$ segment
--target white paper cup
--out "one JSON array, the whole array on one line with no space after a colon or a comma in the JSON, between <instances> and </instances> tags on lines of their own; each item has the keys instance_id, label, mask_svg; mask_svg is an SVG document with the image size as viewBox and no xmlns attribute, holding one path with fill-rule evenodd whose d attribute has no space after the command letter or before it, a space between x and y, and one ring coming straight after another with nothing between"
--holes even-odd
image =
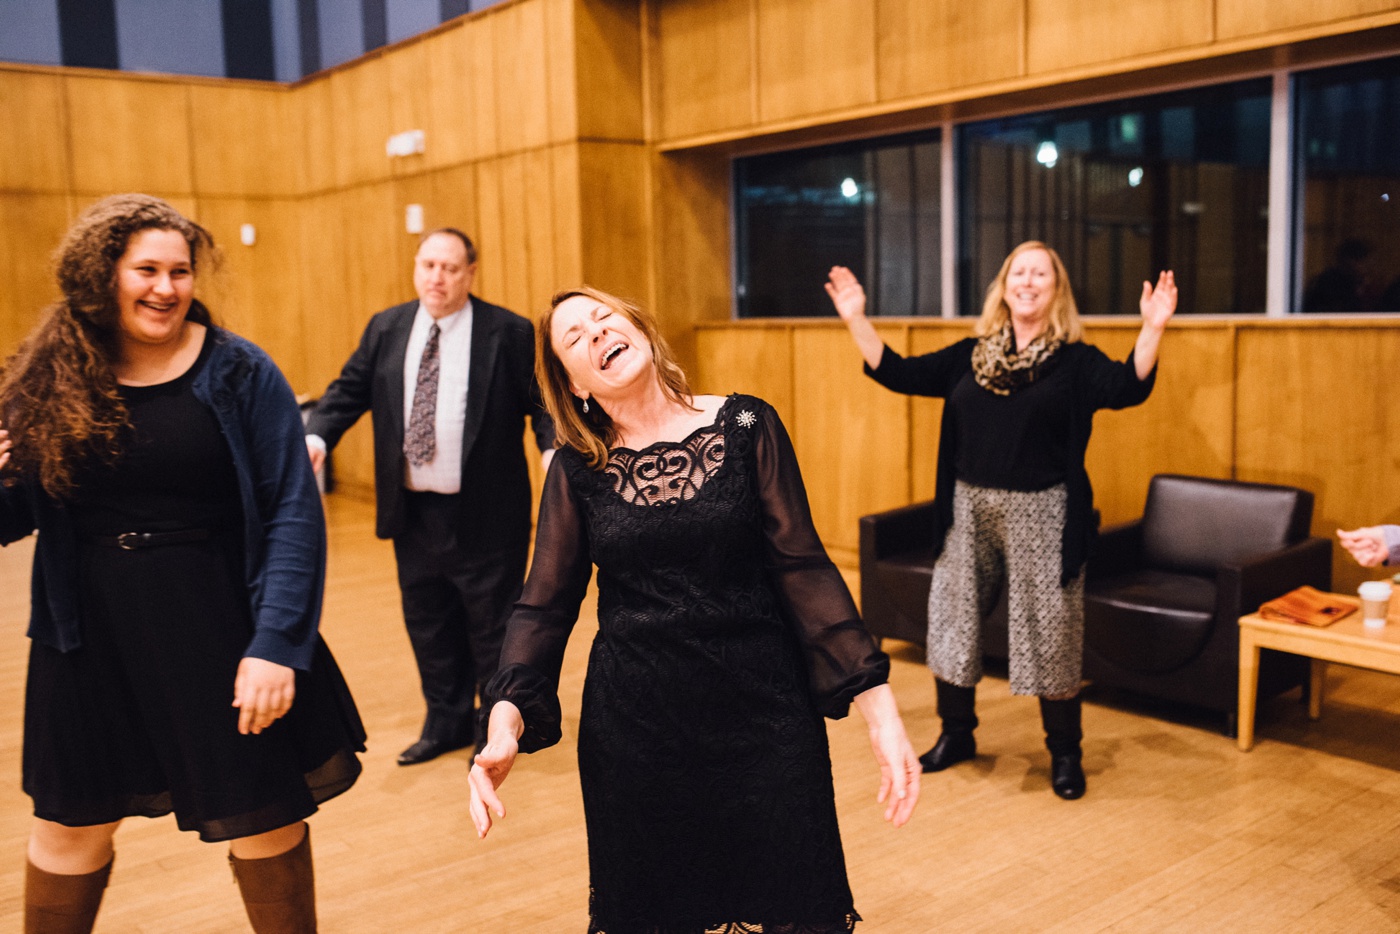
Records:
<instances>
[{"instance_id":1,"label":"white paper cup","mask_svg":"<svg viewBox=\"0 0 1400 934\"><path fill-rule=\"evenodd\" d=\"M1385 626L1389 602L1392 592L1392 586L1388 581L1374 580L1361 583L1358 592L1362 603L1363 619L1364 625L1372 627Z\"/></svg>"}]
</instances>

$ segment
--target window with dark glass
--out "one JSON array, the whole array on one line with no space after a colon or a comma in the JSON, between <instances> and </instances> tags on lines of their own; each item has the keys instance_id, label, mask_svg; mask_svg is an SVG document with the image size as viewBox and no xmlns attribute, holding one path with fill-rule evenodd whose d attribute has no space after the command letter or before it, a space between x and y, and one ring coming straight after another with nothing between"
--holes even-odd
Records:
<instances>
[{"instance_id":1,"label":"window with dark glass","mask_svg":"<svg viewBox=\"0 0 1400 934\"><path fill-rule=\"evenodd\" d=\"M1173 268L1180 291L1181 313L1261 313L1265 310L1271 81L1262 79L967 124L958 128L959 250L959 314L978 315L986 289L1012 247L1026 240L1043 240L1064 259L1081 314L1137 314L1142 281Z\"/></svg>"},{"instance_id":2,"label":"window with dark glass","mask_svg":"<svg viewBox=\"0 0 1400 934\"><path fill-rule=\"evenodd\" d=\"M744 158L735 162L737 305L740 317L834 315L822 286L832 265L849 266L866 287L871 315L939 315L941 302L940 144L936 133Z\"/></svg>"},{"instance_id":3,"label":"window with dark glass","mask_svg":"<svg viewBox=\"0 0 1400 934\"><path fill-rule=\"evenodd\" d=\"M1295 226L1302 243L1295 279L1295 308L1305 312L1400 311L1400 183L1400 152L1395 129L1400 126L1400 57L1298 74L1295 80L1295 157L1300 179Z\"/></svg>"}]
</instances>

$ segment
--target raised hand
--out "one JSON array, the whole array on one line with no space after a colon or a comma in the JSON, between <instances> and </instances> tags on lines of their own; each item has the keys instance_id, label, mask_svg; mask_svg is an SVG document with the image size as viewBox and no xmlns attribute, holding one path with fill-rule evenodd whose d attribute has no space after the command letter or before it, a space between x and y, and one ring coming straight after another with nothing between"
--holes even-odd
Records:
<instances>
[{"instance_id":1,"label":"raised hand","mask_svg":"<svg viewBox=\"0 0 1400 934\"><path fill-rule=\"evenodd\" d=\"M1149 281L1144 281L1140 305L1140 309L1144 325L1159 330L1163 329L1176 310L1178 294L1173 272L1169 270L1160 273L1155 289Z\"/></svg>"},{"instance_id":2,"label":"raised hand","mask_svg":"<svg viewBox=\"0 0 1400 934\"><path fill-rule=\"evenodd\" d=\"M863 288L852 272L847 267L836 266L831 269L828 282L823 285L842 320L848 323L864 316L866 307L866 298Z\"/></svg>"}]
</instances>

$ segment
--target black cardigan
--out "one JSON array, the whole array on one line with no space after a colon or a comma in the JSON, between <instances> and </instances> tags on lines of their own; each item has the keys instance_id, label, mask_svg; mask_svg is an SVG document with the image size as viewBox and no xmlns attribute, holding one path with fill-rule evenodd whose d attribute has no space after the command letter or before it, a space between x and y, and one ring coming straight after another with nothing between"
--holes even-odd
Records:
<instances>
[{"instance_id":1,"label":"black cardigan","mask_svg":"<svg viewBox=\"0 0 1400 934\"><path fill-rule=\"evenodd\" d=\"M1068 499L1066 521L1062 536L1062 587L1075 578L1085 562L1091 544L1097 532L1090 481L1084 463L1095 411L1105 408L1120 409L1144 403L1155 384L1156 366L1145 380L1138 380L1132 352L1121 364L1088 343L1070 343L1058 350L1057 368L1069 368L1074 385L1065 473ZM978 338L970 337L942 350L907 359L885 345L878 368L864 367L865 373L887 388L904 394L947 398L962 379L972 379L971 357ZM940 554L948 531L952 526L954 489L956 478L956 434L949 406L945 405L941 421L935 497L935 557Z\"/></svg>"}]
</instances>

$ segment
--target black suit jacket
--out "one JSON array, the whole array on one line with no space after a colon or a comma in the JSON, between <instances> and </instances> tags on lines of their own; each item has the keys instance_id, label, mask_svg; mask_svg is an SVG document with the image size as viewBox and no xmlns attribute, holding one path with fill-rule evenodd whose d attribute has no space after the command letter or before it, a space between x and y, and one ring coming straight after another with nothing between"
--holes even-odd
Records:
<instances>
[{"instance_id":1,"label":"black suit jacket","mask_svg":"<svg viewBox=\"0 0 1400 934\"><path fill-rule=\"evenodd\" d=\"M472 296L471 357L463 438L459 527L462 547L485 552L529 540L531 493L523 440L525 417L529 417L540 451L551 449L554 439L553 423L543 407L534 375L534 330L530 320ZM378 537L393 538L405 529L404 392L404 357L418 302L412 301L380 312L371 319L354 354L320 400L307 423L307 433L319 435L331 449L364 412L371 411L373 425Z\"/></svg>"}]
</instances>

